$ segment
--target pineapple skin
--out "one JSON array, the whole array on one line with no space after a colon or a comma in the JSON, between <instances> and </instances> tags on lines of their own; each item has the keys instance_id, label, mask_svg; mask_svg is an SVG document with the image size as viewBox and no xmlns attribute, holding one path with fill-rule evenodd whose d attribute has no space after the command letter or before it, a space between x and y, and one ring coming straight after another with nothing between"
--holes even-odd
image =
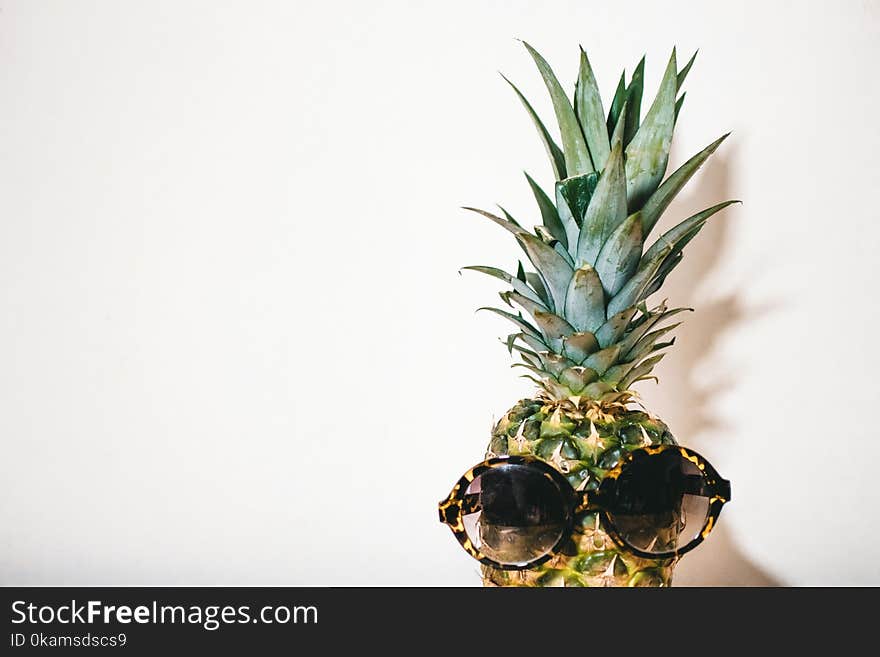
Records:
<instances>
[{"instance_id":1,"label":"pineapple skin","mask_svg":"<svg viewBox=\"0 0 880 657\"><path fill-rule=\"evenodd\" d=\"M615 467L627 452L646 446L677 443L664 422L642 411L618 408L612 415L584 412L583 403L577 403L523 398L495 424L486 457L513 455L535 455L560 471L577 490L596 490L607 471ZM640 558L618 547L604 529L597 513L580 513L575 519L575 527L570 540L550 560L527 570L503 570L484 565L481 569L484 586L662 587L671 585L676 559L655 560Z\"/></svg>"}]
</instances>

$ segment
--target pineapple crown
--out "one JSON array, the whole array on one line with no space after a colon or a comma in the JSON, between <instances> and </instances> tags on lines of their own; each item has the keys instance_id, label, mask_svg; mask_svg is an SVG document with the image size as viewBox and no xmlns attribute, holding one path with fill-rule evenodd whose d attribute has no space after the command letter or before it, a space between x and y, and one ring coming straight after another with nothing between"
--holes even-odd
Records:
<instances>
[{"instance_id":1,"label":"pineapple crown","mask_svg":"<svg viewBox=\"0 0 880 657\"><path fill-rule=\"evenodd\" d=\"M464 267L501 279L513 288L499 295L509 307L518 306L532 318L498 308L480 308L504 316L519 328L505 340L509 351L517 350L523 362L515 363L538 376L524 375L539 384L551 399L577 398L612 403L629 400L631 385L647 378L674 340L661 340L679 324L661 326L667 319L689 308L667 309L665 302L650 309L645 303L682 259L682 251L713 215L736 200L717 204L682 221L644 249L649 235L666 207L727 135L710 144L664 180L673 131L685 94L678 95L697 54L679 71L674 48L656 96L641 124L640 109L643 91L644 56L635 69L628 85L623 72L606 117L587 54L581 47L579 72L572 104L544 57L524 42L549 91L561 136L560 148L523 94L506 78L529 115L547 151L556 181L554 202L527 173L526 178L536 200L543 221L530 233L502 208L503 217L471 207L512 234L536 271L526 271L520 262L516 275L488 266Z\"/></svg>"}]
</instances>

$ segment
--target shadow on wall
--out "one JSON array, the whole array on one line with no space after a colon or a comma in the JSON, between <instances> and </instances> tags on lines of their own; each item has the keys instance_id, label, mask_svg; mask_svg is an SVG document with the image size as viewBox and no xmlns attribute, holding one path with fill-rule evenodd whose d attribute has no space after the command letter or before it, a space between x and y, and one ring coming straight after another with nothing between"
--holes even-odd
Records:
<instances>
[{"instance_id":1,"label":"shadow on wall","mask_svg":"<svg viewBox=\"0 0 880 657\"><path fill-rule=\"evenodd\" d=\"M724 296L707 305L701 303L695 294L699 285L710 273L728 247L729 219L723 212L709 222L698 238L686 248L686 256L667 284L665 291L672 305L695 307L696 311L685 318L684 323L676 332L679 337L674 348L675 367L667 369L661 376L663 387L686 405L674 420L673 431L683 443L699 451L708 443L707 438L720 426L712 411L712 400L735 383L730 377L705 384L697 379L695 374L705 359L710 356L719 338L742 322L747 316L754 317L754 310L746 308L737 295ZM681 586L780 586L781 582L755 564L738 548L733 537L726 527L723 514L721 520L705 543L684 557L676 569L675 584ZM729 181L735 153L728 144L723 153L716 153L703 169L694 194L688 201L700 210L732 197Z\"/></svg>"}]
</instances>

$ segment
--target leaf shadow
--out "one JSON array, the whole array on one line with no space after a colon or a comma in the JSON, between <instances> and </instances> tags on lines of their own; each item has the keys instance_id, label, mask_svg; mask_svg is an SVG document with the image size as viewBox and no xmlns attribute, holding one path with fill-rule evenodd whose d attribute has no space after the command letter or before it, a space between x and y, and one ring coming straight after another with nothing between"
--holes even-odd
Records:
<instances>
[{"instance_id":1,"label":"leaf shadow","mask_svg":"<svg viewBox=\"0 0 880 657\"><path fill-rule=\"evenodd\" d=\"M694 307L696 312L688 315L676 331L677 340L671 355L658 369L662 385L651 393L652 399L663 399L656 407L664 409L664 416L681 443L700 451L702 446L709 447L723 430L736 430L725 426L713 410L714 400L736 385L735 374L721 374L708 381L700 379L699 371L713 356L718 344L745 323L771 310L770 306L748 307L742 297L735 293L722 295L705 304L705 290L699 288L733 247L730 242L730 223L736 217L724 216L740 206L732 206L709 221L699 237L688 245L685 258L669 279L661 296L668 297L672 305ZM675 584L681 586L782 586L780 579L752 561L739 547L731 531L725 525L722 519L704 544L683 558L676 570ZM701 171L694 192L670 209L669 215L683 218L723 200L733 198L731 181L736 169L736 151L731 145L714 155Z\"/></svg>"}]
</instances>

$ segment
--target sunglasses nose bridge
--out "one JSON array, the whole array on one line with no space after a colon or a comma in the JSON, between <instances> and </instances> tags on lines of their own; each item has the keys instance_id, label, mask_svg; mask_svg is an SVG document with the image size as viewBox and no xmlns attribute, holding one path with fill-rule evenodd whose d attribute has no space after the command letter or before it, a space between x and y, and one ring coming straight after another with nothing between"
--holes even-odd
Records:
<instances>
[{"instance_id":1,"label":"sunglasses nose bridge","mask_svg":"<svg viewBox=\"0 0 880 657\"><path fill-rule=\"evenodd\" d=\"M575 499L574 510L575 514L585 513L598 510L597 506L590 493L586 491L577 491Z\"/></svg>"}]
</instances>

